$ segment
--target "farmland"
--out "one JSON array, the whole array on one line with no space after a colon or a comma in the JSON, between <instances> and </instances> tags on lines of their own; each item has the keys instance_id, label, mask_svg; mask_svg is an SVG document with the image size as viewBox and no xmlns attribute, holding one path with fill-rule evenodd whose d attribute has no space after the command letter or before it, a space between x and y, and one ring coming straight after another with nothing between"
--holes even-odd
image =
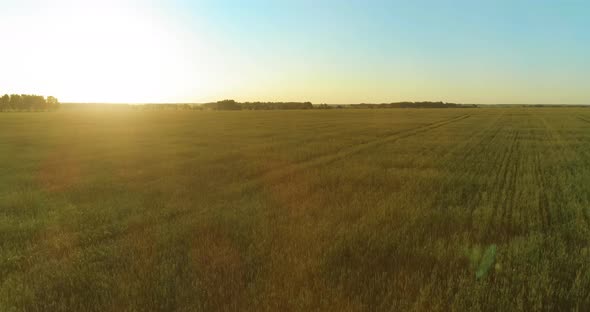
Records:
<instances>
[{"instance_id":1,"label":"farmland","mask_svg":"<svg viewBox=\"0 0 590 312\"><path fill-rule=\"evenodd\" d=\"M590 110L579 108L461 108L453 109L421 109L293 111L62 111L46 113L0 113L0 311L191 311L234 310L250 311L363 310L431 311L584 310L590 303Z\"/></svg>"}]
</instances>

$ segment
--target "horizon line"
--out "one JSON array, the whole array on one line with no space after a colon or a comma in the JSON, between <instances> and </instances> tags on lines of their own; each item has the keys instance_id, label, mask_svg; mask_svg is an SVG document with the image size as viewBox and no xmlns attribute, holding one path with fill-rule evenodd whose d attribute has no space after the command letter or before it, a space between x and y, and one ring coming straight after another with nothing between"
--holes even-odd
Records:
<instances>
[{"instance_id":1,"label":"horizon line","mask_svg":"<svg viewBox=\"0 0 590 312\"><path fill-rule=\"evenodd\" d=\"M316 103L309 101L236 101L236 103L304 103L308 102L314 105L358 105L362 104L375 105L398 103L438 103L464 105L482 105L486 106L505 105L518 105L527 106L538 105L549 106L553 105L566 106L590 106L590 103L580 103L576 104L572 103L492 103L494 104L486 103L463 103L439 101L406 101L384 102L370 102L346 103L328 103L324 102L320 103ZM61 102L61 104L70 105L74 104L81 105L186 105L184 104L193 105L201 105L215 103L220 101L206 102L74 102L68 101L70 102Z\"/></svg>"}]
</instances>

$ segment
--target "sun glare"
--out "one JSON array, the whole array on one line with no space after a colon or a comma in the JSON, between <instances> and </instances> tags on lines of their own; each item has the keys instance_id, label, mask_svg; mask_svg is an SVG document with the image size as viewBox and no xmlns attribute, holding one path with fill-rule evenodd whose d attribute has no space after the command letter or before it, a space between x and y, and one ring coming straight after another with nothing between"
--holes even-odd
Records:
<instances>
[{"instance_id":1,"label":"sun glare","mask_svg":"<svg viewBox=\"0 0 590 312\"><path fill-rule=\"evenodd\" d=\"M125 8L118 2L107 1L99 4L82 2L74 6L70 3L49 8L44 21L31 24L24 23L16 16L6 24L21 24L22 33L12 35L13 39L27 47L26 64L7 63L6 66L25 68L20 77L13 77L5 81L0 80L3 86L10 86L16 90L28 90L32 84L37 87L30 92L53 94L59 94L62 101L104 102L174 102L189 98L195 94L204 95L209 88L207 80L200 77L211 76L212 71L208 64L199 62L200 47L196 45L199 40L192 40L158 13L150 11L138 12L132 8ZM43 73L35 76L35 84L27 72ZM20 59L22 55L13 54L12 59ZM23 41L20 36L35 39Z\"/></svg>"},{"instance_id":2,"label":"sun glare","mask_svg":"<svg viewBox=\"0 0 590 312\"><path fill-rule=\"evenodd\" d=\"M88 12L65 21L59 25L60 29L55 32L62 35L57 37L63 46L71 46L65 53L53 54L58 64L66 64L60 81L70 81L70 85L56 86L58 90L63 88L64 95L69 90L76 90L72 97L98 102L136 102L167 101L166 94L173 94L177 85L182 84L182 63L184 56L181 44L176 39L173 33L155 25L158 21L130 14L110 14L110 8L101 8L102 12Z\"/></svg>"}]
</instances>

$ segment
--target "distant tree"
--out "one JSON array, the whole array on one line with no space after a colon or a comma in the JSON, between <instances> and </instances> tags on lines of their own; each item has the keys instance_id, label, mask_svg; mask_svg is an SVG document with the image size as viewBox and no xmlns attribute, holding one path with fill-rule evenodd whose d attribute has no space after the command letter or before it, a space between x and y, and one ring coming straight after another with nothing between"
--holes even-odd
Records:
<instances>
[{"instance_id":1,"label":"distant tree","mask_svg":"<svg viewBox=\"0 0 590 312\"><path fill-rule=\"evenodd\" d=\"M221 101L218 101L216 107L217 110L240 110L241 108L241 106L234 100L225 100Z\"/></svg>"},{"instance_id":2,"label":"distant tree","mask_svg":"<svg viewBox=\"0 0 590 312\"><path fill-rule=\"evenodd\" d=\"M23 101L21 95L16 94L12 94L11 96L10 94L10 107L15 110L22 110L23 108Z\"/></svg>"},{"instance_id":3,"label":"distant tree","mask_svg":"<svg viewBox=\"0 0 590 312\"><path fill-rule=\"evenodd\" d=\"M20 95L20 103L19 110L36 110L34 111L42 110L45 108L45 104L46 102L43 96L33 95L24 94Z\"/></svg>"},{"instance_id":4,"label":"distant tree","mask_svg":"<svg viewBox=\"0 0 590 312\"><path fill-rule=\"evenodd\" d=\"M21 94L21 110L29 110L33 109L34 103L34 97L30 95Z\"/></svg>"},{"instance_id":5,"label":"distant tree","mask_svg":"<svg viewBox=\"0 0 590 312\"><path fill-rule=\"evenodd\" d=\"M0 98L0 111L5 111L10 110L10 97L7 93Z\"/></svg>"},{"instance_id":6,"label":"distant tree","mask_svg":"<svg viewBox=\"0 0 590 312\"><path fill-rule=\"evenodd\" d=\"M59 108L60 104L57 98L56 98L52 96L48 96L46 101L46 105L49 110L56 110Z\"/></svg>"},{"instance_id":7,"label":"distant tree","mask_svg":"<svg viewBox=\"0 0 590 312\"><path fill-rule=\"evenodd\" d=\"M0 111L7 111L12 110L21 111L25 110L32 111L39 111L54 110L59 108L59 103L56 98L51 96L46 99L45 97L37 95L23 94L12 94L10 95L6 94L0 97Z\"/></svg>"},{"instance_id":8,"label":"distant tree","mask_svg":"<svg viewBox=\"0 0 590 312\"><path fill-rule=\"evenodd\" d=\"M401 102L391 103L373 104L369 104L365 103L349 105L350 108L410 108L461 108L459 107L467 108L478 107L475 105L465 105L453 103L445 103L440 101L438 102Z\"/></svg>"},{"instance_id":9,"label":"distant tree","mask_svg":"<svg viewBox=\"0 0 590 312\"><path fill-rule=\"evenodd\" d=\"M41 111L46 109L46 101L44 97L43 96L33 95L31 97L31 109Z\"/></svg>"}]
</instances>

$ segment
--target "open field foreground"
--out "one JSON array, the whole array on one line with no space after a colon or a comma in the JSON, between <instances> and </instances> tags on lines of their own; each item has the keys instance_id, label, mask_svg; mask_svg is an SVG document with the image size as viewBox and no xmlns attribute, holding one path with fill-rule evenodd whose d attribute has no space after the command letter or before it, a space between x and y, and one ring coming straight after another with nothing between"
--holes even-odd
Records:
<instances>
[{"instance_id":1,"label":"open field foreground","mask_svg":"<svg viewBox=\"0 0 590 312\"><path fill-rule=\"evenodd\" d=\"M224 112L106 111L0 114L0 311L201 311L224 310L256 311L361 310L431 311L584 310L590 305L590 110L575 108L499 108L495 109L426 109Z\"/></svg>"}]
</instances>

